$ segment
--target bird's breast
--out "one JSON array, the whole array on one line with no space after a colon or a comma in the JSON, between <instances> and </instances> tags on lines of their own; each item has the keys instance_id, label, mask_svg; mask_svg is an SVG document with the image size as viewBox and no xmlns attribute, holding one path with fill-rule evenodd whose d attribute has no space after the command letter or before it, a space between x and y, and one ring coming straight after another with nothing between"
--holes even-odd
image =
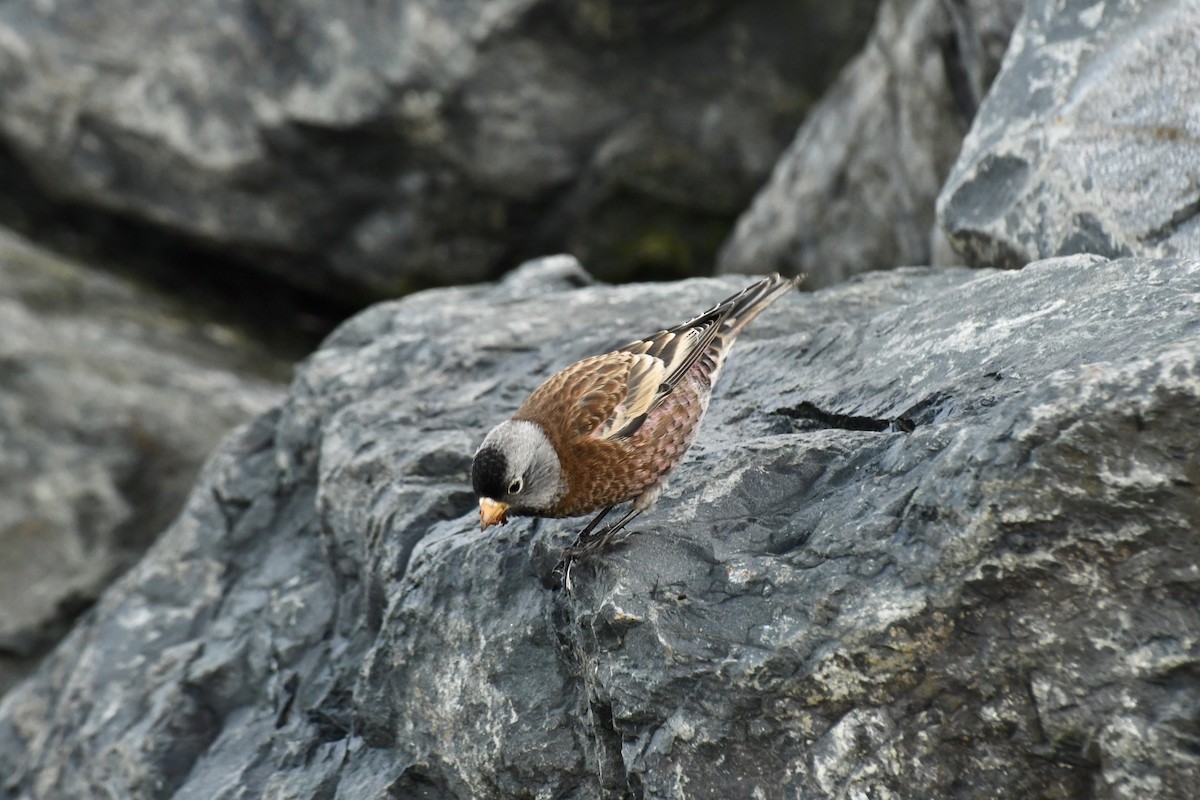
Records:
<instances>
[{"instance_id":1,"label":"bird's breast","mask_svg":"<svg viewBox=\"0 0 1200 800\"><path fill-rule=\"evenodd\" d=\"M559 454L567 481L567 490L552 511L551 516L574 516L590 513L637 497L664 478L677 467L697 433L708 403L709 389L706 381L685 380L653 410L636 433L626 439L602 439L591 436L584 436L562 446Z\"/></svg>"}]
</instances>

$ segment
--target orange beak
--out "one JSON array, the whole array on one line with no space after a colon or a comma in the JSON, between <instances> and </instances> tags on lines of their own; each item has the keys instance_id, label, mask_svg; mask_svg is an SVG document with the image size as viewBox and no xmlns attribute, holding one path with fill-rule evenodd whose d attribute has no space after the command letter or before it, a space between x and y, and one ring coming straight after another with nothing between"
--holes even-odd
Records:
<instances>
[{"instance_id":1,"label":"orange beak","mask_svg":"<svg viewBox=\"0 0 1200 800\"><path fill-rule=\"evenodd\" d=\"M493 525L502 525L508 523L507 514L510 506L504 503L495 501L486 497L484 497L479 500L480 510L481 531Z\"/></svg>"}]
</instances>

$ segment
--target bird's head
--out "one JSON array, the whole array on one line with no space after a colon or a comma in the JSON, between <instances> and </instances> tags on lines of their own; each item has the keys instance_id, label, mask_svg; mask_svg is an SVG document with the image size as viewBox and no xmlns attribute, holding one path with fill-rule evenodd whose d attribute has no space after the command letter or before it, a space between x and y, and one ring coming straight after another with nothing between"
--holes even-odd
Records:
<instances>
[{"instance_id":1,"label":"bird's head","mask_svg":"<svg viewBox=\"0 0 1200 800\"><path fill-rule=\"evenodd\" d=\"M560 462L552 444L539 424L521 420L510 420L500 424L489 433L475 455L472 467L473 488L479 498L481 531L492 525L506 523L508 515L536 515L547 512L565 491Z\"/></svg>"}]
</instances>

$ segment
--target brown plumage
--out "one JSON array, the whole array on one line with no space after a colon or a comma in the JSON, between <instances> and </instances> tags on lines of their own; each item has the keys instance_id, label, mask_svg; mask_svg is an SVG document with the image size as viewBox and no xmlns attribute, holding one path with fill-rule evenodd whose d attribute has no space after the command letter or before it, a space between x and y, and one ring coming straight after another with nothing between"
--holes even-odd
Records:
<instances>
[{"instance_id":1,"label":"brown plumage","mask_svg":"<svg viewBox=\"0 0 1200 800\"><path fill-rule=\"evenodd\" d=\"M493 429L476 453L472 473L474 488L480 499L481 527L506 522L508 514L565 517L601 511L581 535L583 539L614 505L633 500L632 510L604 535L611 535L652 505L693 440L708 405L712 387L736 337L767 306L802 281L773 275L752 285L691 320L605 354L583 359L555 374L534 391L510 419Z\"/></svg>"}]
</instances>

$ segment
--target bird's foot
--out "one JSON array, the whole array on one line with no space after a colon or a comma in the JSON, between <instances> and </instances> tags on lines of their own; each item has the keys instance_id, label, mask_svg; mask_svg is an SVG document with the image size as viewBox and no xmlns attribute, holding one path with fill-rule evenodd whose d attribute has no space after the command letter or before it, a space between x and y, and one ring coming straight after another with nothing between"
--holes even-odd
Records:
<instances>
[{"instance_id":1,"label":"bird's foot","mask_svg":"<svg viewBox=\"0 0 1200 800\"><path fill-rule=\"evenodd\" d=\"M551 580L551 586L555 591L564 590L569 594L573 593L572 570L574 564L574 560L565 550L563 555L552 571Z\"/></svg>"},{"instance_id":2,"label":"bird's foot","mask_svg":"<svg viewBox=\"0 0 1200 800\"><path fill-rule=\"evenodd\" d=\"M601 530L580 535L563 553L552 573L553 584L555 588L565 589L568 593L572 593L572 569L577 561L606 549L612 545L624 542L633 532L623 526L613 525Z\"/></svg>"}]
</instances>

